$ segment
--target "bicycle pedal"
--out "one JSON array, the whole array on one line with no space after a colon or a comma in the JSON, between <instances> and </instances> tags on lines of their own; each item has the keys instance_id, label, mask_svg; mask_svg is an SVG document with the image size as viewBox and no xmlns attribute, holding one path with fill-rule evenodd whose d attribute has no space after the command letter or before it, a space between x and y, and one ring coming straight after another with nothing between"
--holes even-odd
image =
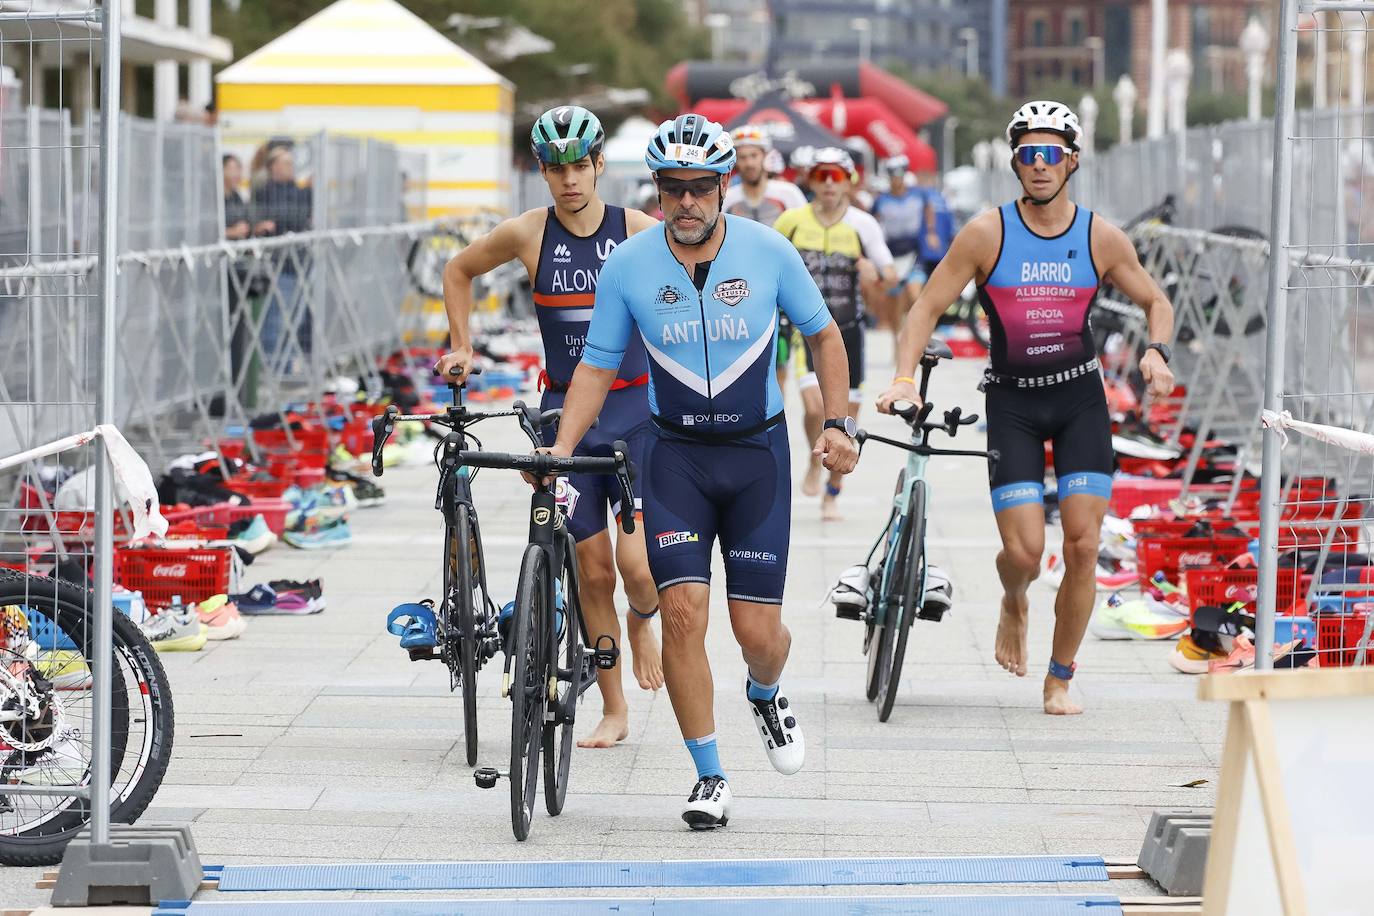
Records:
<instances>
[{"instance_id":1,"label":"bicycle pedal","mask_svg":"<svg viewBox=\"0 0 1374 916\"><path fill-rule=\"evenodd\" d=\"M916 615L918 619L936 622L940 622L947 611L943 606L934 606L926 605L921 608Z\"/></svg>"},{"instance_id":2,"label":"bicycle pedal","mask_svg":"<svg viewBox=\"0 0 1374 916\"><path fill-rule=\"evenodd\" d=\"M854 620L858 621L864 618L865 607L857 604L842 603L836 602L834 605L837 618L842 619Z\"/></svg>"},{"instance_id":3,"label":"bicycle pedal","mask_svg":"<svg viewBox=\"0 0 1374 916\"><path fill-rule=\"evenodd\" d=\"M609 636L604 635L599 637L591 654L597 669L607 670L614 669L621 653L613 638ZM609 643L609 648L603 648L603 643Z\"/></svg>"},{"instance_id":4,"label":"bicycle pedal","mask_svg":"<svg viewBox=\"0 0 1374 916\"><path fill-rule=\"evenodd\" d=\"M473 771L473 776L477 787L485 789L494 788L501 777L508 774L502 773L493 767L480 767Z\"/></svg>"},{"instance_id":5,"label":"bicycle pedal","mask_svg":"<svg viewBox=\"0 0 1374 916\"><path fill-rule=\"evenodd\" d=\"M441 651L436 647L412 647L407 650L411 661L423 661L440 660L442 656Z\"/></svg>"}]
</instances>

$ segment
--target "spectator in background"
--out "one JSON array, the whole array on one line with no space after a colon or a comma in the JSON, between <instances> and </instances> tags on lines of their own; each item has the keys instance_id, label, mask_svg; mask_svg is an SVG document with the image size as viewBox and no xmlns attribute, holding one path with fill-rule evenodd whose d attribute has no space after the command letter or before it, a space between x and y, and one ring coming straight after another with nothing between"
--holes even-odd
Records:
<instances>
[{"instance_id":1,"label":"spectator in background","mask_svg":"<svg viewBox=\"0 0 1374 916\"><path fill-rule=\"evenodd\" d=\"M229 240L240 240L248 238L251 234L251 226L249 216L249 208L240 191L243 179L243 162L235 155L227 154L222 157L222 168L225 222L225 238Z\"/></svg>"},{"instance_id":2,"label":"spectator in background","mask_svg":"<svg viewBox=\"0 0 1374 916\"><path fill-rule=\"evenodd\" d=\"M919 251L925 274L929 276L948 251L954 237L954 217L940 188L938 176L935 172L922 172L918 178L925 201L924 216L924 230L919 237Z\"/></svg>"},{"instance_id":3,"label":"spectator in background","mask_svg":"<svg viewBox=\"0 0 1374 916\"><path fill-rule=\"evenodd\" d=\"M275 237L309 230L312 224L313 196L310 188L300 186L296 180L294 148L291 144L270 142L266 154L266 180L253 191L254 236ZM300 274L309 268L304 254L287 247L275 251L276 283L268 296L261 331L261 343L270 367L277 371L286 370L289 360L282 357L285 349L284 330L294 326L301 356L310 354L312 347L312 322L308 304L299 298Z\"/></svg>"}]
</instances>

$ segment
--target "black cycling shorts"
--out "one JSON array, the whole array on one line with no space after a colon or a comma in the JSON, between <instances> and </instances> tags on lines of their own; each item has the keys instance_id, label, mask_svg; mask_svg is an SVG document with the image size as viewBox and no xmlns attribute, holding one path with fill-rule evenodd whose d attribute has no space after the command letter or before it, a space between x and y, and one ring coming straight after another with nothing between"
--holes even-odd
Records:
<instances>
[{"instance_id":1,"label":"black cycling shorts","mask_svg":"<svg viewBox=\"0 0 1374 916\"><path fill-rule=\"evenodd\" d=\"M840 332L848 359L849 381L851 400L858 400L864 378L864 353L865 329L861 321L847 327L842 327ZM806 347L806 365L808 373L815 373L815 365L809 342Z\"/></svg>"},{"instance_id":2,"label":"black cycling shorts","mask_svg":"<svg viewBox=\"0 0 1374 916\"><path fill-rule=\"evenodd\" d=\"M1060 500L1080 494L1110 498L1114 461L1109 414L1101 376L1095 371L1081 377L1045 387L1023 389L1001 384L986 385L986 413L989 449L1001 454L989 477L995 512L1021 504L1043 502L1045 469L1044 442L1051 442Z\"/></svg>"}]
</instances>

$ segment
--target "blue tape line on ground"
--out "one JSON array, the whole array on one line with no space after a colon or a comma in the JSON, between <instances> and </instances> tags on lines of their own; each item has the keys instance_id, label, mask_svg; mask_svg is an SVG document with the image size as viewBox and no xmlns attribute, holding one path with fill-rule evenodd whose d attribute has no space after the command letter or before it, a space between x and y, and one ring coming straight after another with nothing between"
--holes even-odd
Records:
<instances>
[{"instance_id":1,"label":"blue tape line on ground","mask_svg":"<svg viewBox=\"0 0 1374 916\"><path fill-rule=\"evenodd\" d=\"M1015 856L1009 857L873 858L810 858L707 861L495 862L226 866L219 876L219 891L458 890L556 888L840 886L1003 884L1107 881L1106 866L1099 856Z\"/></svg>"},{"instance_id":2,"label":"blue tape line on ground","mask_svg":"<svg viewBox=\"0 0 1374 916\"><path fill-rule=\"evenodd\" d=\"M415 901L384 900L309 902L274 901L231 903L193 903L188 916L530 916L534 914L559 914L569 916L755 916L762 909L777 907L784 901L787 916L830 916L838 912L876 916L899 914L906 916L1123 916L1119 898L1102 896L1055 896L996 895L990 896L903 896L743 898L633 898L562 899Z\"/></svg>"}]
</instances>

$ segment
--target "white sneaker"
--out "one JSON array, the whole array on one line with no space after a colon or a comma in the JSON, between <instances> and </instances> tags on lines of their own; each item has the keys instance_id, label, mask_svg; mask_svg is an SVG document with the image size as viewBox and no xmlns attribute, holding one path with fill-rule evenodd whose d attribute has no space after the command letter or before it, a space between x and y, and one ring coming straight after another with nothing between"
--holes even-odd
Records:
<instances>
[{"instance_id":1,"label":"white sneaker","mask_svg":"<svg viewBox=\"0 0 1374 916\"><path fill-rule=\"evenodd\" d=\"M771 764L779 772L785 775L793 775L802 768L805 756L805 746L804 737L788 698L779 691L772 700L752 700L746 696Z\"/></svg>"},{"instance_id":2,"label":"white sneaker","mask_svg":"<svg viewBox=\"0 0 1374 916\"><path fill-rule=\"evenodd\" d=\"M732 798L728 783L723 777L709 776L698 780L691 793L682 814L683 820L694 830L705 830L727 826Z\"/></svg>"}]
</instances>

